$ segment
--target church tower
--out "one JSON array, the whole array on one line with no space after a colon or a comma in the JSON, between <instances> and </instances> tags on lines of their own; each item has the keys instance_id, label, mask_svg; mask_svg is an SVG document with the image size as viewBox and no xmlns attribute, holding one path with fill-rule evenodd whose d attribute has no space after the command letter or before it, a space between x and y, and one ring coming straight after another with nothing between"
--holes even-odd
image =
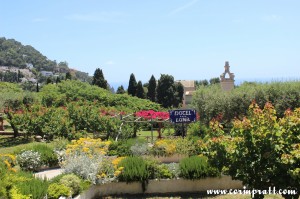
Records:
<instances>
[{"instance_id":1,"label":"church tower","mask_svg":"<svg viewBox=\"0 0 300 199\"><path fill-rule=\"evenodd\" d=\"M224 68L225 68L224 74L223 72L220 76L220 78L221 86L224 91L229 91L233 89L234 87L234 77L235 77L234 73L231 73L230 70L230 66L228 61L226 61L225 64Z\"/></svg>"}]
</instances>

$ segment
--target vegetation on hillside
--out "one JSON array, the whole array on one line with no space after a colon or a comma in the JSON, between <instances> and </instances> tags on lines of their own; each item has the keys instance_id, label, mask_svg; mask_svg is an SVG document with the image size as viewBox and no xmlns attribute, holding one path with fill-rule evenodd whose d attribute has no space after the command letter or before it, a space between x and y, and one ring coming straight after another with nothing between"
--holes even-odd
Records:
<instances>
[{"instance_id":1,"label":"vegetation on hillside","mask_svg":"<svg viewBox=\"0 0 300 199\"><path fill-rule=\"evenodd\" d=\"M270 102L274 105L277 116L283 116L285 111L288 109L294 109L300 106L300 82L287 82L261 83L247 83L247 82L228 92L224 92L219 84L215 84L210 86L199 86L193 98L193 106L196 108L200 115L200 119L207 124L212 118L216 118L222 122L229 124L232 119L237 118L242 119L246 114L249 106L254 100L262 108L266 102Z\"/></svg>"}]
</instances>

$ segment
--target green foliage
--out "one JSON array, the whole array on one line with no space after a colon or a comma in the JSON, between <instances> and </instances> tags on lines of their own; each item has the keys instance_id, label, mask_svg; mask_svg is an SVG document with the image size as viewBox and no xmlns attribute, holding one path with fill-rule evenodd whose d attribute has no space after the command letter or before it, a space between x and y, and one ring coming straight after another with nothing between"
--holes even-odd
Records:
<instances>
[{"instance_id":1,"label":"green foliage","mask_svg":"<svg viewBox=\"0 0 300 199\"><path fill-rule=\"evenodd\" d=\"M36 171L42 164L41 160L41 156L40 153L32 150L26 150L28 151L24 151L18 155L17 156L17 162L23 170L28 171Z\"/></svg>"},{"instance_id":2,"label":"green foliage","mask_svg":"<svg viewBox=\"0 0 300 199\"><path fill-rule=\"evenodd\" d=\"M174 83L174 77L169 75L163 74L161 74L161 76L159 80L158 79L157 92L157 102L166 108L173 106L173 104L175 100L175 95L176 89Z\"/></svg>"},{"instance_id":3,"label":"green foliage","mask_svg":"<svg viewBox=\"0 0 300 199\"><path fill-rule=\"evenodd\" d=\"M175 83L174 81L174 77L170 75L162 74L158 82L156 90L156 96L157 102L166 108L173 107L177 107L182 103L183 95L183 87L181 83Z\"/></svg>"},{"instance_id":4,"label":"green foliage","mask_svg":"<svg viewBox=\"0 0 300 199\"><path fill-rule=\"evenodd\" d=\"M137 98L133 98L127 95L116 95L112 94L107 90L100 88L96 86L92 86L87 83L82 82L78 81L64 81L56 85L52 85L52 84L44 86L41 92L39 93L41 98L42 104L45 106L66 106L69 102L80 101L84 100L93 103L93 106L98 105L96 106L114 107L120 110L130 110L130 112L134 112L138 110L150 110L148 109L159 110L159 105L151 102L150 101Z\"/></svg>"},{"instance_id":5,"label":"green foliage","mask_svg":"<svg viewBox=\"0 0 300 199\"><path fill-rule=\"evenodd\" d=\"M129 156L135 154L133 153L138 153L142 151L135 151L135 147L137 146L146 144L145 141L146 140L135 139L137 138L132 138L130 139L126 139L118 141L112 141L112 142L109 146L108 156L109 155L114 156L112 155L125 156ZM131 151L134 150L134 152ZM145 150L144 152L146 152Z\"/></svg>"},{"instance_id":6,"label":"green foliage","mask_svg":"<svg viewBox=\"0 0 300 199\"><path fill-rule=\"evenodd\" d=\"M283 117L285 110L289 108L293 110L297 107L300 107L300 82L278 82L262 84L258 83L247 83L247 82L229 92L224 92L221 88L219 84L208 86L199 86L193 98L193 106L196 107L200 115L200 119L207 125L212 118L218 117L220 121L229 126L231 119L237 118L242 119L247 113L248 108L252 101L254 101L262 108L266 102L271 102L275 108L277 116Z\"/></svg>"},{"instance_id":7,"label":"green foliage","mask_svg":"<svg viewBox=\"0 0 300 199\"><path fill-rule=\"evenodd\" d=\"M38 178L34 178L31 174L29 175L30 174L22 175L27 176L27 180L19 182L18 181L15 185L20 193L24 195L31 195L31 197L29 198L35 199L39 199L44 198L47 192L48 187L48 183L46 180L42 180Z\"/></svg>"},{"instance_id":8,"label":"green foliage","mask_svg":"<svg viewBox=\"0 0 300 199\"><path fill-rule=\"evenodd\" d=\"M65 76L65 80L72 80L72 76L70 72L67 72Z\"/></svg>"},{"instance_id":9,"label":"green foliage","mask_svg":"<svg viewBox=\"0 0 300 199\"><path fill-rule=\"evenodd\" d=\"M0 174L0 198L10 198L21 199L21 198L25 199L29 198L36 199L44 198L46 194L48 186L48 184L46 180L42 180L34 177L32 173L24 172L9 172L7 171L4 175L1 171ZM1 162L0 164L0 170L1 168Z\"/></svg>"},{"instance_id":10,"label":"green foliage","mask_svg":"<svg viewBox=\"0 0 300 199\"><path fill-rule=\"evenodd\" d=\"M149 175L149 179L170 179L175 177L174 173L172 172L166 164L162 164L157 161L158 160L152 159L146 159L147 168Z\"/></svg>"},{"instance_id":11,"label":"green foliage","mask_svg":"<svg viewBox=\"0 0 300 199\"><path fill-rule=\"evenodd\" d=\"M48 198L51 199L57 199L61 196L66 196L66 197L70 196L70 190L71 192L70 188L62 184L58 183L53 183L49 185L48 190Z\"/></svg>"},{"instance_id":12,"label":"green foliage","mask_svg":"<svg viewBox=\"0 0 300 199\"><path fill-rule=\"evenodd\" d=\"M209 79L210 85L216 84L219 84L220 82L220 78L216 77L215 78L211 78L210 81Z\"/></svg>"},{"instance_id":13,"label":"green foliage","mask_svg":"<svg viewBox=\"0 0 300 199\"><path fill-rule=\"evenodd\" d=\"M175 96L175 100L173 104L174 107L179 107L182 103L184 93L184 89L183 85L179 82L175 83L175 91L176 89Z\"/></svg>"},{"instance_id":14,"label":"green foliage","mask_svg":"<svg viewBox=\"0 0 300 199\"><path fill-rule=\"evenodd\" d=\"M153 102L157 101L156 100L156 80L154 76L152 75L150 79L148 85L149 83L148 87L147 98Z\"/></svg>"},{"instance_id":15,"label":"green foliage","mask_svg":"<svg viewBox=\"0 0 300 199\"><path fill-rule=\"evenodd\" d=\"M181 160L179 164L180 172L180 176L187 179L199 179L209 177L215 177L220 175L220 174L216 168L211 167L208 163L207 157L203 156L199 157L200 156L190 156L192 157L185 158Z\"/></svg>"},{"instance_id":16,"label":"green foliage","mask_svg":"<svg viewBox=\"0 0 300 199\"><path fill-rule=\"evenodd\" d=\"M78 177L74 174L67 174L69 175L65 175L60 179L59 183L64 185L68 187L69 188L70 188L72 196L74 196L80 193L81 189L81 181L79 177Z\"/></svg>"},{"instance_id":17,"label":"green foliage","mask_svg":"<svg viewBox=\"0 0 300 199\"><path fill-rule=\"evenodd\" d=\"M242 120L235 120L234 127L231 132L234 140L230 143L234 145L227 149L230 162L229 167L229 173L235 178L241 180L251 188L266 188L269 186L275 186L281 189L294 189L299 191L300 180L298 176L299 165L300 161L299 155L300 115L300 110L298 107L293 113L291 110L287 110L284 117L279 119L276 116L276 112L274 108L270 103L266 103L264 109L260 109L257 104L252 104L249 108L249 117Z\"/></svg>"},{"instance_id":18,"label":"green foliage","mask_svg":"<svg viewBox=\"0 0 300 199\"><path fill-rule=\"evenodd\" d=\"M137 85L136 96L137 97L143 99L145 98L145 95L143 86L141 81L138 81Z\"/></svg>"},{"instance_id":19,"label":"green foliage","mask_svg":"<svg viewBox=\"0 0 300 199\"><path fill-rule=\"evenodd\" d=\"M108 84L104 77L102 70L99 68L97 68L94 73L93 79L92 81L92 85L96 85L97 86L104 89L108 89Z\"/></svg>"},{"instance_id":20,"label":"green foliage","mask_svg":"<svg viewBox=\"0 0 300 199\"><path fill-rule=\"evenodd\" d=\"M125 94L126 92L124 89L123 85L122 85L118 87L117 90L116 94Z\"/></svg>"},{"instance_id":21,"label":"green foliage","mask_svg":"<svg viewBox=\"0 0 300 199\"><path fill-rule=\"evenodd\" d=\"M195 137L199 137L203 138L208 134L209 130L209 129L205 124L198 122L193 122L188 125L187 131L187 135L190 136Z\"/></svg>"},{"instance_id":22,"label":"green foliage","mask_svg":"<svg viewBox=\"0 0 300 199\"><path fill-rule=\"evenodd\" d=\"M48 146L49 145L37 144L38 145L33 145L32 150L38 152L39 152L41 159L42 164L50 167L59 165L58 164L58 160L57 156L54 152L53 148Z\"/></svg>"},{"instance_id":23,"label":"green foliage","mask_svg":"<svg viewBox=\"0 0 300 199\"><path fill-rule=\"evenodd\" d=\"M127 90L129 95L134 96L136 96L137 88L137 83L134 75L133 72L130 76L128 88Z\"/></svg>"},{"instance_id":24,"label":"green foliage","mask_svg":"<svg viewBox=\"0 0 300 199\"><path fill-rule=\"evenodd\" d=\"M38 51L31 46L29 45L24 46L19 42L13 39L7 39L3 37L1 38L0 39L0 65L3 66L12 66L16 67L25 68L27 63L28 63L32 64L34 68L36 68L40 70L42 68L45 70L53 70L56 65L56 63L55 62L48 59L44 56Z\"/></svg>"},{"instance_id":25,"label":"green foliage","mask_svg":"<svg viewBox=\"0 0 300 199\"><path fill-rule=\"evenodd\" d=\"M149 177L149 172L148 167L146 162L143 158L134 156L132 156L124 159L120 162L118 166L121 167L125 167L119 176L119 180L121 181L130 182L138 181L142 183L143 190L145 190L147 181L148 181Z\"/></svg>"}]
</instances>

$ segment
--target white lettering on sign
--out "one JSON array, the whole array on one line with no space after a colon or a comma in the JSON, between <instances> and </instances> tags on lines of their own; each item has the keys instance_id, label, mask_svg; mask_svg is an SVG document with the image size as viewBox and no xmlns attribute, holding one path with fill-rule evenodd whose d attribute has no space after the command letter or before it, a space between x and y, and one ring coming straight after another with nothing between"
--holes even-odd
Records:
<instances>
[{"instance_id":1,"label":"white lettering on sign","mask_svg":"<svg viewBox=\"0 0 300 199\"><path fill-rule=\"evenodd\" d=\"M190 119L188 118L176 118L176 122L190 122Z\"/></svg>"},{"instance_id":2,"label":"white lettering on sign","mask_svg":"<svg viewBox=\"0 0 300 199\"><path fill-rule=\"evenodd\" d=\"M176 111L174 115L177 116L177 115L182 116L186 116L191 115L191 111Z\"/></svg>"}]
</instances>

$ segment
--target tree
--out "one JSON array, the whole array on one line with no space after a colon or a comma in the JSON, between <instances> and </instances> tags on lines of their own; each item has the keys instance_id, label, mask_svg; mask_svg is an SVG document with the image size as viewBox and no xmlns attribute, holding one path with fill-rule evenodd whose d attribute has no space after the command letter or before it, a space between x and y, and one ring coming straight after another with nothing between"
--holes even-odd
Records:
<instances>
[{"instance_id":1,"label":"tree","mask_svg":"<svg viewBox=\"0 0 300 199\"><path fill-rule=\"evenodd\" d=\"M127 92L125 91L123 86L123 85L122 85L118 87L116 94L123 94Z\"/></svg>"},{"instance_id":2,"label":"tree","mask_svg":"<svg viewBox=\"0 0 300 199\"><path fill-rule=\"evenodd\" d=\"M141 81L139 81L137 85L137 89L136 96L139 98L144 99L145 98L144 89Z\"/></svg>"},{"instance_id":3,"label":"tree","mask_svg":"<svg viewBox=\"0 0 300 199\"><path fill-rule=\"evenodd\" d=\"M203 85L204 86L208 86L209 83L208 80L204 79L206 80L195 81L197 87L198 86Z\"/></svg>"},{"instance_id":4,"label":"tree","mask_svg":"<svg viewBox=\"0 0 300 199\"><path fill-rule=\"evenodd\" d=\"M128 94L134 96L136 96L137 87L137 83L134 75L133 72L130 76L128 90Z\"/></svg>"},{"instance_id":5,"label":"tree","mask_svg":"<svg viewBox=\"0 0 300 199\"><path fill-rule=\"evenodd\" d=\"M170 75L162 74L161 75L161 76L159 80L158 79L157 92L157 102L166 108L170 107L174 105L176 88L175 87L174 81L174 77Z\"/></svg>"},{"instance_id":6,"label":"tree","mask_svg":"<svg viewBox=\"0 0 300 199\"><path fill-rule=\"evenodd\" d=\"M65 79L67 80L67 79L71 80L72 79L71 74L72 73L68 72L67 71Z\"/></svg>"},{"instance_id":7,"label":"tree","mask_svg":"<svg viewBox=\"0 0 300 199\"><path fill-rule=\"evenodd\" d=\"M153 102L157 101L156 100L156 80L154 76L152 75L149 81L148 85L148 89L147 98Z\"/></svg>"},{"instance_id":8,"label":"tree","mask_svg":"<svg viewBox=\"0 0 300 199\"><path fill-rule=\"evenodd\" d=\"M179 82L175 83L175 90L176 88L175 98L173 106L176 107L180 107L178 106L182 103L183 99L184 89L183 85Z\"/></svg>"},{"instance_id":9,"label":"tree","mask_svg":"<svg viewBox=\"0 0 300 199\"><path fill-rule=\"evenodd\" d=\"M51 77L48 77L46 81L46 84L50 84L53 83Z\"/></svg>"},{"instance_id":10,"label":"tree","mask_svg":"<svg viewBox=\"0 0 300 199\"><path fill-rule=\"evenodd\" d=\"M212 77L209 81L212 86L212 84L216 84L220 83L220 79L217 77L213 78Z\"/></svg>"},{"instance_id":11,"label":"tree","mask_svg":"<svg viewBox=\"0 0 300 199\"><path fill-rule=\"evenodd\" d=\"M108 84L104 77L103 73L101 69L97 68L94 73L93 79L92 81L92 85L95 85L102 88L106 89L108 88Z\"/></svg>"},{"instance_id":12,"label":"tree","mask_svg":"<svg viewBox=\"0 0 300 199\"><path fill-rule=\"evenodd\" d=\"M56 80L56 84L60 83L61 82L60 77L57 77Z\"/></svg>"}]
</instances>

